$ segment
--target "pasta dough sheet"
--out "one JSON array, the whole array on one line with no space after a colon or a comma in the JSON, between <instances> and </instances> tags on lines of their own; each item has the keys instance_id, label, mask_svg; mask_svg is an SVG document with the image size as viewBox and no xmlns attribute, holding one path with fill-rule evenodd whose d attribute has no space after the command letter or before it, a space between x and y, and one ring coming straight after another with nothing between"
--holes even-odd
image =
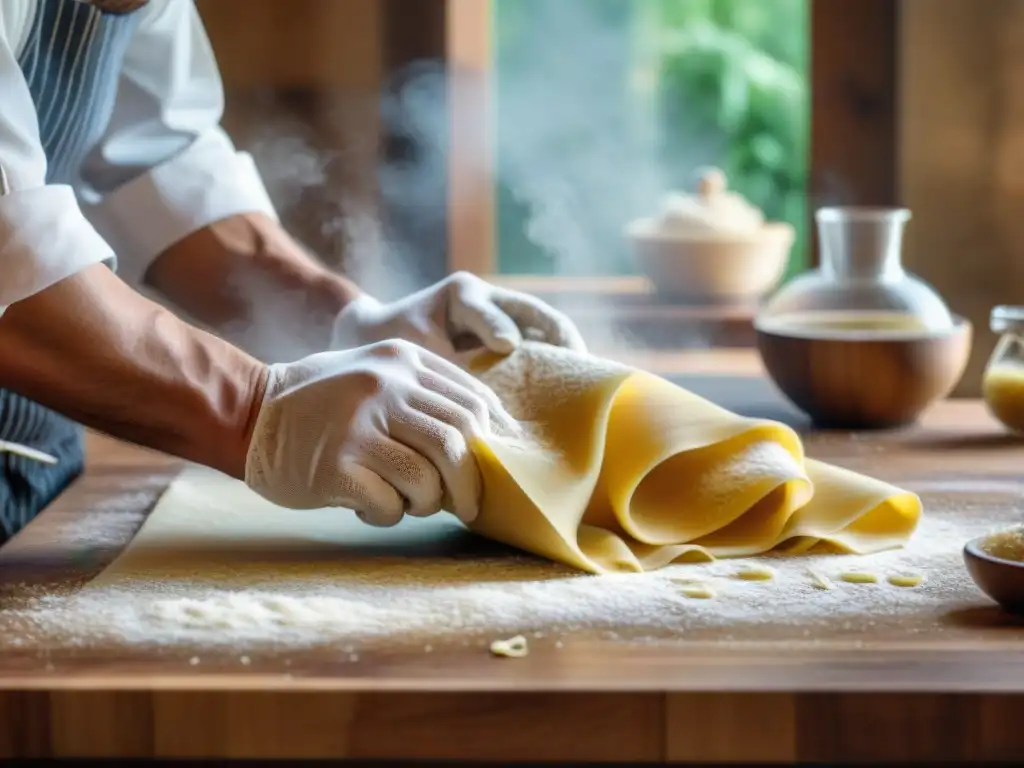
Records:
<instances>
[{"instance_id":1,"label":"pasta dough sheet","mask_svg":"<svg viewBox=\"0 0 1024 768\"><path fill-rule=\"evenodd\" d=\"M526 431L518 437L493 436L474 445L483 478L482 512L470 530L487 538L593 573L652 570L678 560L750 556L781 547L794 554L821 549L862 554L903 546L918 524L922 506L917 495L840 468L806 459L797 433L780 423L740 417L658 377L617 364L537 344L527 344L509 358L477 357L470 367L496 391ZM370 529L344 510L289 511L275 507L240 483L203 468L191 468L173 483L126 550L90 586L99 586L136 578L214 578L228 582L298 578L312 566L348 572L355 560L405 554L465 554L468 534L454 517L446 514L424 519L408 518L393 529ZM360 569L361 578L372 578L373 567Z\"/></svg>"},{"instance_id":2,"label":"pasta dough sheet","mask_svg":"<svg viewBox=\"0 0 1024 768\"><path fill-rule=\"evenodd\" d=\"M527 430L526 439L493 438L477 446L484 491L482 512L471 528L477 533L592 573L652 570L681 559L750 556L783 546L790 552L827 549L863 554L899 547L909 539L921 516L921 502L915 494L849 471L805 458L798 434L782 423L740 417L652 374L545 345L528 343L510 357L480 356L469 367L494 389Z\"/></svg>"}]
</instances>

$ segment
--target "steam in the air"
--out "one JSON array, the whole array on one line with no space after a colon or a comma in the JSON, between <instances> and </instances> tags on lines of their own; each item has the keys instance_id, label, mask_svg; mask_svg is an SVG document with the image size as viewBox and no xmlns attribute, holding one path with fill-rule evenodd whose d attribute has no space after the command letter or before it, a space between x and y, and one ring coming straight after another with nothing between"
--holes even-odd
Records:
<instances>
[{"instance_id":1,"label":"steam in the air","mask_svg":"<svg viewBox=\"0 0 1024 768\"><path fill-rule=\"evenodd\" d=\"M516 41L514 60L503 61L491 91L498 101L460 112L459 120L482 120L462 133L493 130L493 142L457 148L463 153L477 151L480 173L494 173L506 210L520 209L522 219L499 221L501 271L517 271L517 257L533 258L525 271L564 275L608 275L630 271L630 253L622 230L633 217L653 213L663 193L689 182L692 170L716 160L715 141L693 140L693 156L668 168L660 159L656 108L657 56L645 61L627 31L595 14L590 3L530 2L534 14ZM330 245L318 255L382 299L398 297L443 277L446 271L448 142L451 82L457 89L461 81L434 63L422 62L394 76L376 104L347 105L351 109L376 109L386 144L384 158L375 168L376 201L349 192L351 185L332 183L332 169L356 154L349 148L318 145L307 125L269 120L248 147L256 157L272 197L282 213L320 217L319 233ZM604 313L588 298L588 322L581 330L591 346L604 347L616 340ZM275 356L286 353L274 340Z\"/></svg>"}]
</instances>

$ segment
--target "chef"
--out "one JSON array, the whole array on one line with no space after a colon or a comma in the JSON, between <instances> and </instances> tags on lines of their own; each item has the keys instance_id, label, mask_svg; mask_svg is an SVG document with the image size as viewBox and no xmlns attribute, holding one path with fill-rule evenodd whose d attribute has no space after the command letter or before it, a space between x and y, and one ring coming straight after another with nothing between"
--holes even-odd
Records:
<instances>
[{"instance_id":1,"label":"chef","mask_svg":"<svg viewBox=\"0 0 1024 768\"><path fill-rule=\"evenodd\" d=\"M535 299L460 273L391 304L378 301L310 257L282 228L250 157L237 151L219 124L223 106L222 85L207 37L192 0L3 0L0 7L0 536L11 537L79 473L83 465L82 425L219 470L244 481L261 496L288 508L347 507L373 526L393 525L406 514L426 516L445 506L467 522L478 513L480 475L467 445L474 436L516 428L492 391L453 363L456 339L467 335L500 354L513 350L528 328L552 344L583 349L579 333L564 316ZM260 344L285 338L298 354L278 363ZM158 304L135 289L162 297Z\"/></svg>"}]
</instances>

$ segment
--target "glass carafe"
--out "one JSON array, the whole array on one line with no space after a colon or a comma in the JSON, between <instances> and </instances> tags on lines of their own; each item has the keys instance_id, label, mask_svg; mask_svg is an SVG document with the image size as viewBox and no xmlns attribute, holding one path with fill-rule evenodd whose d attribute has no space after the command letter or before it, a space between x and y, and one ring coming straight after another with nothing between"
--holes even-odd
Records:
<instances>
[{"instance_id":1,"label":"glass carafe","mask_svg":"<svg viewBox=\"0 0 1024 768\"><path fill-rule=\"evenodd\" d=\"M762 328L782 326L821 331L902 332L934 332L952 329L954 320L946 304L932 287L903 268L901 261L903 232L911 212L901 208L827 207L816 212L821 267L794 278L768 300L758 315L757 325Z\"/></svg>"}]
</instances>

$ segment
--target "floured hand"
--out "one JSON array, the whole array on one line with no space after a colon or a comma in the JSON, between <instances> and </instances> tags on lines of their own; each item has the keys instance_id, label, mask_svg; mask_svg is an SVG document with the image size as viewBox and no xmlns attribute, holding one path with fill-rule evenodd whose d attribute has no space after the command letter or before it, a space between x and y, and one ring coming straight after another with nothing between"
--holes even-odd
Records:
<instances>
[{"instance_id":1,"label":"floured hand","mask_svg":"<svg viewBox=\"0 0 1024 768\"><path fill-rule=\"evenodd\" d=\"M431 286L392 303L382 303L368 296L361 297L348 305L335 320L332 337L332 349L342 349L392 338L399 338L411 341L449 360L456 361L459 341L469 337L491 351L500 354L512 353L525 337L578 351L586 351L586 346L578 330L570 319L541 300L523 293L497 287L469 273L459 272Z\"/></svg>"},{"instance_id":2,"label":"floured hand","mask_svg":"<svg viewBox=\"0 0 1024 768\"><path fill-rule=\"evenodd\" d=\"M515 433L518 427L489 388L453 364L409 342L393 340L340 352L319 353L290 364L271 365L267 388L248 451L245 479L250 488L277 505L297 509L340 507L352 508L366 523L385 527L398 523L404 514L427 516L446 508L468 523L478 515L480 500L479 470L469 446L473 438L487 435L494 429Z\"/></svg>"}]
</instances>

